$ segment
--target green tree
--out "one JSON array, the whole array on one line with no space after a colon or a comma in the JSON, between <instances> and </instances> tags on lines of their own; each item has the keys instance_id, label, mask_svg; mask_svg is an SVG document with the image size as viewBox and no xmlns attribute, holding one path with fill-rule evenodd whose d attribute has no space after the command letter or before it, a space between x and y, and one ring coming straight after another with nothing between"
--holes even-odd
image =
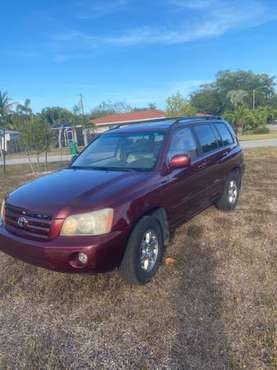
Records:
<instances>
[{"instance_id":1,"label":"green tree","mask_svg":"<svg viewBox=\"0 0 277 370\"><path fill-rule=\"evenodd\" d=\"M12 112L12 107L13 107L15 103L10 99L7 92L6 91L2 92L0 89L0 127L7 127L9 124L9 116Z\"/></svg>"},{"instance_id":2,"label":"green tree","mask_svg":"<svg viewBox=\"0 0 277 370\"><path fill-rule=\"evenodd\" d=\"M248 95L246 91L241 89L237 90L230 90L227 94L227 96L230 100L232 104L235 108L239 105L243 104L244 102L244 100L247 96Z\"/></svg>"},{"instance_id":3,"label":"green tree","mask_svg":"<svg viewBox=\"0 0 277 370\"><path fill-rule=\"evenodd\" d=\"M224 118L233 124L237 131L241 133L248 131L253 131L257 129L264 128L275 112L269 107L260 107L254 111L250 109L244 105L240 105L233 111L227 112L224 114Z\"/></svg>"},{"instance_id":4,"label":"green tree","mask_svg":"<svg viewBox=\"0 0 277 370\"><path fill-rule=\"evenodd\" d=\"M31 101L30 99L26 99L23 104L17 104L16 111L18 114L23 115L28 115L26 116L32 115Z\"/></svg>"},{"instance_id":5,"label":"green tree","mask_svg":"<svg viewBox=\"0 0 277 370\"><path fill-rule=\"evenodd\" d=\"M223 111L224 109L224 105L222 97L215 87L202 87L200 90L192 94L191 97L190 101L193 107L199 112L210 114L220 115Z\"/></svg>"},{"instance_id":6,"label":"green tree","mask_svg":"<svg viewBox=\"0 0 277 370\"><path fill-rule=\"evenodd\" d=\"M157 105L154 103L149 103L148 106L144 107L136 107L132 108L132 112L138 112L150 110L157 110Z\"/></svg>"},{"instance_id":7,"label":"green tree","mask_svg":"<svg viewBox=\"0 0 277 370\"><path fill-rule=\"evenodd\" d=\"M277 102L275 91L275 77L264 74L256 74L250 71L240 71L232 72L227 70L218 72L216 76L216 80L210 84L206 84L200 87L199 91L195 92L191 97L191 104L196 107L197 110L215 114L221 114L226 111L231 111L235 108L233 103L230 98L231 91L245 91L246 94L243 97L244 104L249 108L253 108L253 99L256 107L270 105L275 101Z\"/></svg>"},{"instance_id":8,"label":"green tree","mask_svg":"<svg viewBox=\"0 0 277 370\"><path fill-rule=\"evenodd\" d=\"M216 76L216 86L218 90L223 96L227 96L228 92L232 90L243 90L247 92L247 96L245 100L246 104L251 109L253 105L253 92L255 89L256 95L256 106L264 106L270 103L272 97L275 93L275 77L264 73L262 74L256 74L251 71L237 71L233 72L226 70L228 71L220 71ZM225 99L225 109L230 108L228 98L227 101Z\"/></svg>"},{"instance_id":9,"label":"green tree","mask_svg":"<svg viewBox=\"0 0 277 370\"><path fill-rule=\"evenodd\" d=\"M0 89L0 116L8 115L11 111L11 109L14 104L9 97L7 91L2 92Z\"/></svg>"},{"instance_id":10,"label":"green tree","mask_svg":"<svg viewBox=\"0 0 277 370\"><path fill-rule=\"evenodd\" d=\"M37 156L37 161L39 164L39 158L40 154L45 153L45 160L46 158L45 164L47 161L47 154L50 148L53 138L53 132L49 126L46 120L40 117L37 116L32 119L31 124L32 137L31 138L31 148Z\"/></svg>"},{"instance_id":11,"label":"green tree","mask_svg":"<svg viewBox=\"0 0 277 370\"><path fill-rule=\"evenodd\" d=\"M176 94L169 97L166 101L166 112L168 116L193 116L196 112L195 108L189 103L187 99L182 96L180 92L177 92Z\"/></svg>"},{"instance_id":12,"label":"green tree","mask_svg":"<svg viewBox=\"0 0 277 370\"><path fill-rule=\"evenodd\" d=\"M110 114L123 113L132 111L132 107L128 104L124 102L119 102L103 101L103 102L94 108L91 113L91 118L96 118Z\"/></svg>"},{"instance_id":13,"label":"green tree","mask_svg":"<svg viewBox=\"0 0 277 370\"><path fill-rule=\"evenodd\" d=\"M45 167L47 167L47 155L51 145L53 141L53 132L49 126L46 120L39 116L34 116L30 114L28 115L17 115L17 129L20 135L20 144L24 150L27 156L32 171L34 172L34 166L31 160L31 155L35 154L37 158L37 164L39 164L39 159L41 154L45 152Z\"/></svg>"},{"instance_id":14,"label":"green tree","mask_svg":"<svg viewBox=\"0 0 277 370\"><path fill-rule=\"evenodd\" d=\"M227 121L231 123L235 129L236 132L241 133L245 131L251 127L252 118L252 112L247 107L243 105L239 105L235 110L227 112L224 113L224 117Z\"/></svg>"},{"instance_id":15,"label":"green tree","mask_svg":"<svg viewBox=\"0 0 277 370\"><path fill-rule=\"evenodd\" d=\"M47 121L50 126L58 125L63 124L74 124L74 115L70 110L60 107L45 107L41 112L41 117Z\"/></svg>"}]
</instances>

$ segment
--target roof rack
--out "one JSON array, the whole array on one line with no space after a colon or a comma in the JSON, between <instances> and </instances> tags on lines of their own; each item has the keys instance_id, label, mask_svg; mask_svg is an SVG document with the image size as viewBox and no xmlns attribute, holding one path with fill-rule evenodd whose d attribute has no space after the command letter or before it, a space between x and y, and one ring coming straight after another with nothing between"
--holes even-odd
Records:
<instances>
[{"instance_id":1,"label":"roof rack","mask_svg":"<svg viewBox=\"0 0 277 370\"><path fill-rule=\"evenodd\" d=\"M109 128L108 131L114 130L122 127L127 126L141 124L145 124L154 122L158 122L172 120L174 124L179 117L164 117L162 118L155 118L147 120L130 121L126 121L126 122L120 124L114 125L114 127Z\"/></svg>"},{"instance_id":2,"label":"roof rack","mask_svg":"<svg viewBox=\"0 0 277 370\"><path fill-rule=\"evenodd\" d=\"M220 116L212 115L197 115L195 116L189 116L181 117L177 117L176 122L176 123L185 120L222 120L224 119Z\"/></svg>"},{"instance_id":3,"label":"roof rack","mask_svg":"<svg viewBox=\"0 0 277 370\"><path fill-rule=\"evenodd\" d=\"M223 120L223 117L214 115L200 115L198 116L174 116L176 117L155 118L150 120L144 121L140 121L132 122L134 121L123 123L125 124L120 124L116 125L108 130L109 131L117 129L126 126L145 123L158 122L172 120L172 125L180 123L183 121L202 120Z\"/></svg>"}]
</instances>

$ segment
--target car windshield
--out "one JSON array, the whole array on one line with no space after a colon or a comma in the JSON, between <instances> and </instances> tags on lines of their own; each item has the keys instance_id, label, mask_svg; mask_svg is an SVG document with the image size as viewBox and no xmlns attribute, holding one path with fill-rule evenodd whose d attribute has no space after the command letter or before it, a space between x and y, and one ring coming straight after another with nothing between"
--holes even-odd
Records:
<instances>
[{"instance_id":1,"label":"car windshield","mask_svg":"<svg viewBox=\"0 0 277 370\"><path fill-rule=\"evenodd\" d=\"M105 134L95 139L92 143L74 162L70 168L100 169L98 170L120 170L125 171L138 170L145 171L153 169L156 164L162 144L164 140L164 134L159 132L147 132L143 133L123 133L117 134L115 133Z\"/></svg>"}]
</instances>

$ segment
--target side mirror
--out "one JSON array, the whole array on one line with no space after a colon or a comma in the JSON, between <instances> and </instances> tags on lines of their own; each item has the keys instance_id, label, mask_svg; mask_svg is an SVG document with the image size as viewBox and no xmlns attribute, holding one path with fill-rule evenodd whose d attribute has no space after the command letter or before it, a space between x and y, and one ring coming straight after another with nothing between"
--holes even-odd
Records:
<instances>
[{"instance_id":1,"label":"side mirror","mask_svg":"<svg viewBox=\"0 0 277 370\"><path fill-rule=\"evenodd\" d=\"M172 157L169 163L169 168L171 169L184 168L189 167L191 162L191 158L187 155L174 155L176 156Z\"/></svg>"}]
</instances>

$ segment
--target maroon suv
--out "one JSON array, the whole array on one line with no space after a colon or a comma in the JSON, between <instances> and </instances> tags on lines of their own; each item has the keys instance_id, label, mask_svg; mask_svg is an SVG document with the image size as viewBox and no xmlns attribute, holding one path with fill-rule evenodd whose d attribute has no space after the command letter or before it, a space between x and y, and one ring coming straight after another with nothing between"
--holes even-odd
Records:
<instances>
[{"instance_id":1,"label":"maroon suv","mask_svg":"<svg viewBox=\"0 0 277 370\"><path fill-rule=\"evenodd\" d=\"M170 236L176 227L214 203L218 208L226 211L234 209L238 201L244 165L242 152L236 137L230 125L219 117L202 117L165 119L115 128L98 137L73 160L69 167L26 184L6 196L2 206L0 228L0 249L10 255L39 266L62 272L102 272L118 267L121 274L129 282L135 284L143 284L150 280L155 273L162 259L165 245L169 242Z\"/></svg>"}]
</instances>

